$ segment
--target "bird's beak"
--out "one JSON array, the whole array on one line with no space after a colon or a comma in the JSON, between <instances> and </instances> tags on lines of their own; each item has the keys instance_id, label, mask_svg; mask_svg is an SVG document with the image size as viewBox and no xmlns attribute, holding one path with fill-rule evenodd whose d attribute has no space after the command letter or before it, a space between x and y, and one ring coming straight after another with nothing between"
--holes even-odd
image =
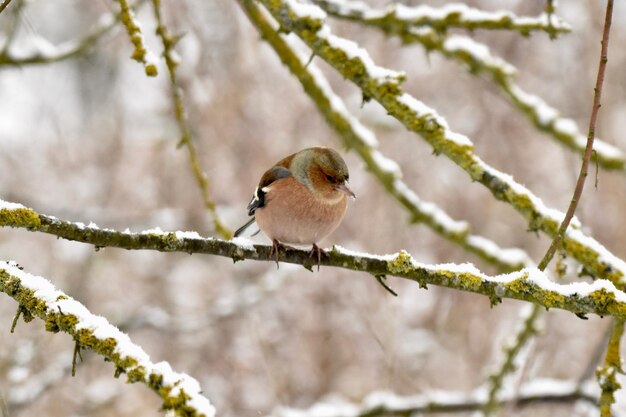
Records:
<instances>
[{"instance_id":1,"label":"bird's beak","mask_svg":"<svg viewBox=\"0 0 626 417\"><path fill-rule=\"evenodd\" d=\"M338 190L344 193L348 196L354 199L356 199L356 195L351 191L345 183L342 183L342 184L335 186L336 190Z\"/></svg>"}]
</instances>

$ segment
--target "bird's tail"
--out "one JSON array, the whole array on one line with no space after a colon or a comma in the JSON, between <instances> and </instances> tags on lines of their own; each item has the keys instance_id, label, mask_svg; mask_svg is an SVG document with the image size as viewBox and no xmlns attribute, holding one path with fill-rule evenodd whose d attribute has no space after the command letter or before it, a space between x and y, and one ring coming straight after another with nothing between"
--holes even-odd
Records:
<instances>
[{"instance_id":1,"label":"bird's tail","mask_svg":"<svg viewBox=\"0 0 626 417\"><path fill-rule=\"evenodd\" d=\"M234 232L234 237L237 237L241 235L249 226L255 222L255 217L252 217L250 220Z\"/></svg>"}]
</instances>

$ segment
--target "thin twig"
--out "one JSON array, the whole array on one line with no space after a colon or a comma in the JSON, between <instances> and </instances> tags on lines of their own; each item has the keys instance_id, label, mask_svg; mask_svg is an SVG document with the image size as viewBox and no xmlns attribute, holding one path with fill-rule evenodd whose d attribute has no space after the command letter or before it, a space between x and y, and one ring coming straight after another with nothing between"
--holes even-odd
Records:
<instances>
[{"instance_id":1,"label":"thin twig","mask_svg":"<svg viewBox=\"0 0 626 417\"><path fill-rule=\"evenodd\" d=\"M541 307L537 304L530 306L530 313L525 317L524 321L513 342L504 348L504 359L500 365L499 369L488 378L489 386L488 397L481 410L485 416L492 415L498 408L502 404L498 397L503 387L503 383L506 376L513 372L516 368L515 362L519 354L527 344L538 332L536 322L541 312Z\"/></svg>"},{"instance_id":2,"label":"thin twig","mask_svg":"<svg viewBox=\"0 0 626 417\"><path fill-rule=\"evenodd\" d=\"M179 62L174 50L178 37L170 35L162 19L160 0L152 0L157 26L156 32L160 39L163 45L163 54L169 74L170 80L172 99L174 103L175 115L181 136L178 145L185 146L188 152L191 167L205 206L209 211L212 217L216 233L220 236L226 239L232 238L232 232L220 219L217 214L216 205L209 192L209 179L201 165L192 136L184 103L182 90L179 84L176 70Z\"/></svg>"},{"instance_id":3,"label":"thin twig","mask_svg":"<svg viewBox=\"0 0 626 417\"><path fill-rule=\"evenodd\" d=\"M600 60L596 82L594 90L594 96L588 132L587 143L581 168L573 196L566 214L552 243L538 266L539 270L544 270L552 259L556 250L560 247L566 231L574 214L581 197L588 172L588 168L593 149L597 116L601 105L600 102L606 66L608 59L608 46L610 29L612 20L613 0L607 0L607 4L604 28L601 44L601 53Z\"/></svg>"},{"instance_id":4,"label":"thin twig","mask_svg":"<svg viewBox=\"0 0 626 417\"><path fill-rule=\"evenodd\" d=\"M5 0L1 3L0 4L0 13L2 13L7 6L8 6L11 1L12 0Z\"/></svg>"},{"instance_id":5,"label":"thin twig","mask_svg":"<svg viewBox=\"0 0 626 417\"><path fill-rule=\"evenodd\" d=\"M618 382L616 374L623 373L622 365L622 361L620 353L620 343L622 335L624 331L624 320L614 319L610 338L603 366L599 368L596 374L598 382L602 390L599 401L600 417L612 417L613 415L611 408L615 401L615 392L621 388L621 384Z\"/></svg>"},{"instance_id":6,"label":"thin twig","mask_svg":"<svg viewBox=\"0 0 626 417\"><path fill-rule=\"evenodd\" d=\"M29 55L16 57L9 53L9 48L13 38L12 33L16 30L9 30L9 36L7 40L0 51L0 67L5 66L18 66L54 63L80 55L86 52L101 39L106 34L110 32L120 22L121 12L106 15L100 17L99 22L92 31L80 39L68 41L56 46L54 53L45 53L42 51L37 51ZM143 4L146 0L139 0L130 6L136 8ZM15 7L17 12L18 9L23 2L18 2Z\"/></svg>"}]
</instances>

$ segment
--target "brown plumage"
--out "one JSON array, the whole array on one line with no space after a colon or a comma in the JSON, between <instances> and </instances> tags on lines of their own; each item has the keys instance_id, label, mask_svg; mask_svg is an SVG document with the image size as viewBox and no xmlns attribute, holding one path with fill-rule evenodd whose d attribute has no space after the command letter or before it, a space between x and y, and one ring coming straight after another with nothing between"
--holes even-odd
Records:
<instances>
[{"instance_id":1,"label":"brown plumage","mask_svg":"<svg viewBox=\"0 0 626 417\"><path fill-rule=\"evenodd\" d=\"M273 242L272 252L278 262L278 250L282 247L282 243L301 244L309 244L313 246L311 254L317 256L318 266L325 251L318 247L317 243L336 229L343 219L347 206L347 198L355 196L346 184L349 178L348 168L339 154L330 148L322 147L306 148L286 157L278 162L263 175L248 207L249 216L255 216L247 223L234 233L238 237L246 228L256 220L258 226Z\"/></svg>"}]
</instances>

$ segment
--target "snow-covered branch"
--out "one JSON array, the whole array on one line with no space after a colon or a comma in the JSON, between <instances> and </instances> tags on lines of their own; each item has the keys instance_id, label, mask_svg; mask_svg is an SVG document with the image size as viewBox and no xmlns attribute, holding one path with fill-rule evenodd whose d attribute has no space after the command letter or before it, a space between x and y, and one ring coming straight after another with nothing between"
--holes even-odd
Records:
<instances>
[{"instance_id":1,"label":"snow-covered branch","mask_svg":"<svg viewBox=\"0 0 626 417\"><path fill-rule=\"evenodd\" d=\"M559 111L547 104L541 97L526 92L514 82L514 77L517 70L511 65L500 58L492 55L487 46L464 36L452 36L442 42L441 47L435 49L447 57L464 63L472 73L485 73L498 85L516 107L522 111L538 129L546 133L566 146L580 154L584 154L587 138L579 129L575 121L560 115ZM594 141L594 157L602 167L606 169L626 171L626 155L618 148L597 138Z\"/></svg>"},{"instance_id":2,"label":"snow-covered branch","mask_svg":"<svg viewBox=\"0 0 626 417\"><path fill-rule=\"evenodd\" d=\"M93 314L83 305L57 289L47 279L26 273L15 263L0 261L0 291L6 293L18 302L20 311L25 312L29 318L38 317L44 321L48 331L69 333L80 347L90 349L115 364L116 374L125 373L129 382L142 382L162 397L164 409L173 411L180 416L197 416L214 417L215 409L208 399L202 395L198 382L190 376L173 371L167 362L153 363L145 351L139 346L133 343L128 336L112 325L104 318Z\"/></svg>"},{"instance_id":3,"label":"snow-covered branch","mask_svg":"<svg viewBox=\"0 0 626 417\"><path fill-rule=\"evenodd\" d=\"M64 42L58 45L54 45L42 37L34 35L31 46L27 49L19 50L14 49L11 44L11 38L7 39L6 44L0 48L0 66L20 66L34 64L49 64L80 55L86 52L115 27L120 21L121 13L111 13L101 17L93 30L82 38ZM133 7L141 5L146 0L139 0Z\"/></svg>"},{"instance_id":4,"label":"snow-covered branch","mask_svg":"<svg viewBox=\"0 0 626 417\"><path fill-rule=\"evenodd\" d=\"M413 222L422 222L439 234L449 240L458 244L486 261L496 265L503 271L514 271L530 265L530 257L520 249L502 249L494 242L481 236L472 235L468 222L454 220L434 203L421 200L417 195L402 179L401 169L394 161L387 158L378 150L378 141L375 134L350 113L339 96L335 94L322 72L317 67L306 55L299 53L297 47L290 37L279 33L266 18L254 1L242 0L241 3L252 22L283 62L300 82L330 126L337 132L347 148L355 150L364 162L367 168L379 181L396 201L407 210Z\"/></svg>"},{"instance_id":5,"label":"snow-covered branch","mask_svg":"<svg viewBox=\"0 0 626 417\"><path fill-rule=\"evenodd\" d=\"M418 28L430 27L440 32L444 32L450 28L461 28L469 30L481 29L518 31L526 36L534 31L543 31L553 36L571 31L571 27L554 14L549 15L544 13L537 17L523 16L518 16L509 11L499 11L491 12L473 8L461 3L453 3L437 8L426 5L408 6L401 4L393 4L381 9L373 8L361 1L343 0L315 0L315 2L332 14L348 18L365 24L382 28L388 32L407 33Z\"/></svg>"},{"instance_id":6,"label":"snow-covered branch","mask_svg":"<svg viewBox=\"0 0 626 417\"><path fill-rule=\"evenodd\" d=\"M436 111L402 90L400 84L406 75L376 65L367 52L352 41L334 35L325 23L326 13L314 5L300 3L295 0L261 0L284 30L293 31L310 47L315 54L325 60L345 77L360 87L364 95L378 101L386 110L409 130L419 134L430 143L436 153L444 154L468 173L471 178L487 187L497 199L505 201L525 217L531 230L540 230L553 237L564 216L562 212L546 207L542 201L510 176L491 167L475 154L473 144L467 137L451 130L446 121ZM611 253L598 242L581 231L579 222L575 222L570 226L563 242L563 247L568 254L586 266L591 273L598 277L610 279L618 285L623 285L623 280L626 275L626 263Z\"/></svg>"},{"instance_id":7,"label":"snow-covered branch","mask_svg":"<svg viewBox=\"0 0 626 417\"><path fill-rule=\"evenodd\" d=\"M387 392L375 392L366 397L361 404L354 404L345 402L325 403L318 403L308 409L298 409L281 407L273 411L272 416L279 417L365 417L388 416L407 416L431 413L447 413L477 411L481 409L486 397L486 392L482 387L470 393L452 392L442 392L438 391L412 396L401 396ZM568 381L548 379L536 379L521 386L519 392L507 391L498 402L502 405L514 403L519 406L535 403L550 403L584 401L594 405L598 400L597 387L590 381L581 385L574 381Z\"/></svg>"},{"instance_id":8,"label":"snow-covered branch","mask_svg":"<svg viewBox=\"0 0 626 417\"><path fill-rule=\"evenodd\" d=\"M493 305L506 298L528 301L541 305L546 308L560 308L580 315L591 314L626 318L626 294L618 289L609 281L600 279L592 283L579 282L563 285L553 282L542 272L535 268L527 268L511 273L495 276L489 276L481 272L471 264L451 264L431 265L418 262L405 251L388 255L375 255L351 251L335 245L329 252L329 256L322 258L321 265L366 272L377 277L394 276L411 280L426 288L430 284L485 295ZM158 229L136 233L100 228L94 224L72 223L41 214L15 203L2 202L0 206L0 226L20 227L33 231L45 232L62 238L91 244L98 248L113 247L136 250L145 249L167 252L202 253L228 257L236 261L247 259L265 261L274 261L274 256L270 255L271 246L252 244L249 240L240 238L229 241L213 238L203 238L195 232L164 232ZM302 265L312 270L312 260L309 251L292 248L279 252L278 261Z\"/></svg>"},{"instance_id":9,"label":"snow-covered branch","mask_svg":"<svg viewBox=\"0 0 626 417\"><path fill-rule=\"evenodd\" d=\"M354 20L356 15L358 22L372 25L390 35L398 36L406 43L418 42L429 51L435 51L450 59L463 63L472 74L486 74L507 96L515 106L523 112L538 129L546 133L566 146L582 155L586 145L586 135L581 133L575 121L562 115L538 96L528 93L514 82L516 68L499 57L493 56L488 47L465 36L455 35L447 36L427 27L416 28L411 26L384 24L378 20L371 21L373 16L382 15L383 11L375 9L361 2L346 1L317 1L329 14L340 18ZM619 149L608 143L596 138L594 142L594 157L603 168L626 171L626 155Z\"/></svg>"},{"instance_id":10,"label":"snow-covered branch","mask_svg":"<svg viewBox=\"0 0 626 417\"><path fill-rule=\"evenodd\" d=\"M623 363L621 356L621 339L624 332L624 320L615 319L613 324L605 358L603 365L596 370L596 376L601 389L601 393L599 401L600 417L610 417L614 415L612 411L612 406L615 402L615 393L621 388L621 384L617 381L617 373L624 374Z\"/></svg>"}]
</instances>

